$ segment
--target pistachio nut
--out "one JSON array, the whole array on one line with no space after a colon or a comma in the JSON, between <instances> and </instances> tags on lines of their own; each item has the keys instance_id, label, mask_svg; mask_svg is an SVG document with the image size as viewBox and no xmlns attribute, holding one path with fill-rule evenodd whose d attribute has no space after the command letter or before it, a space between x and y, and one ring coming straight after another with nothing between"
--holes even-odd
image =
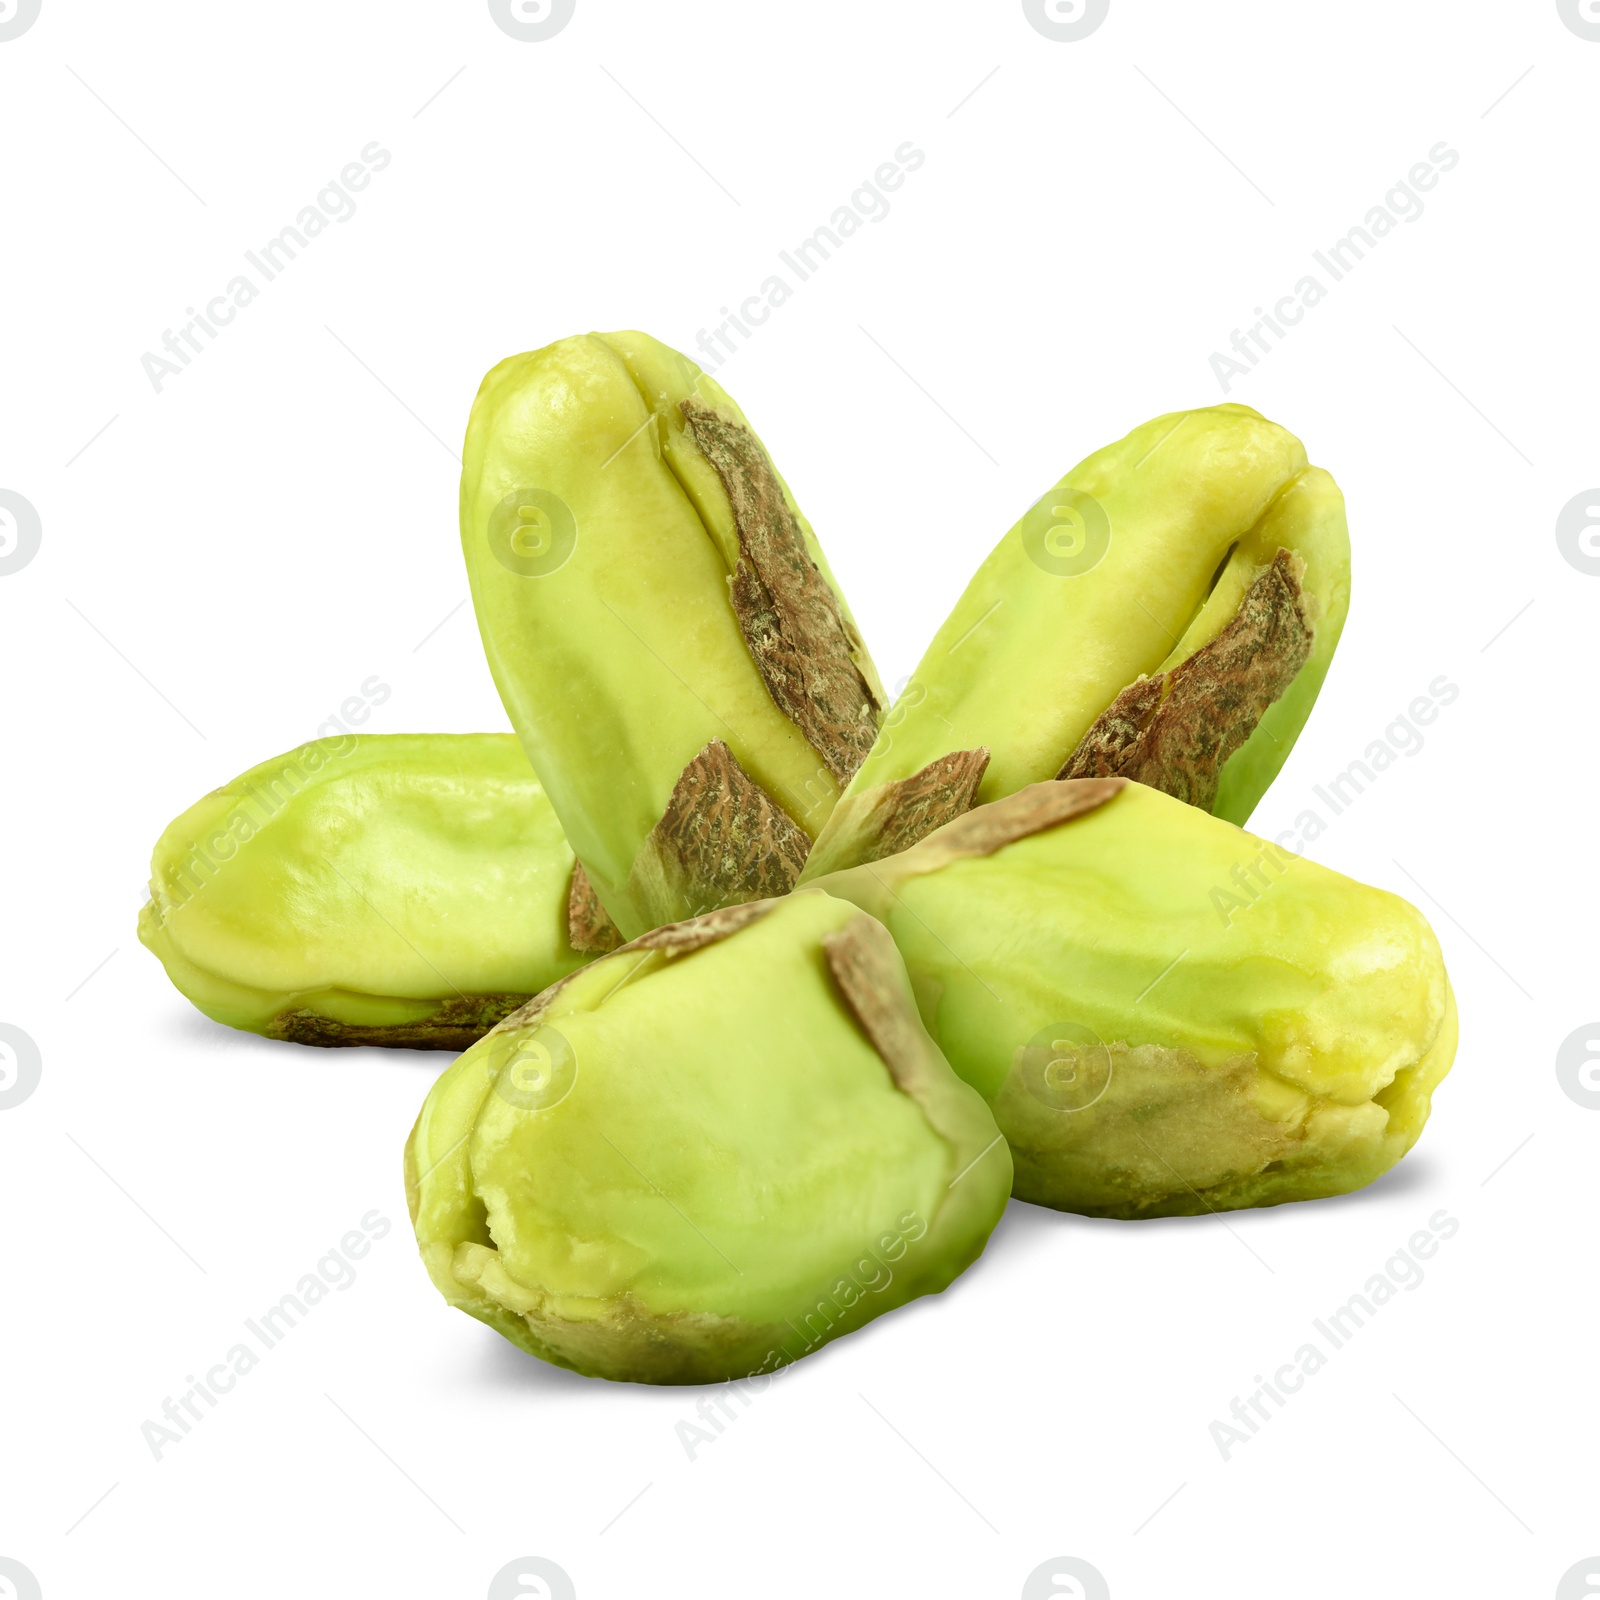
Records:
<instances>
[{"instance_id":1,"label":"pistachio nut","mask_svg":"<svg viewBox=\"0 0 1600 1600\"><path fill-rule=\"evenodd\" d=\"M968 809L1053 777L1126 776L1242 825L1287 757L1321 686L1346 616L1349 585L1348 537L1342 495L1293 435L1242 404L1227 404L1157 417L1075 467L1028 511L986 559L924 656L811 853L802 880L894 853Z\"/></svg>"},{"instance_id":2,"label":"pistachio nut","mask_svg":"<svg viewBox=\"0 0 1600 1600\"><path fill-rule=\"evenodd\" d=\"M1456 1008L1438 944L1424 917L1400 897L1350 880L1143 785L1115 777L1038 783L947 824L904 853L827 876L817 886L859 905L887 925L906 962L924 1021L956 1071L988 1100L1013 1150L1017 1196L1068 1211L1124 1218L1193 1214L1341 1194L1373 1181L1413 1147L1456 1049Z\"/></svg>"},{"instance_id":3,"label":"pistachio nut","mask_svg":"<svg viewBox=\"0 0 1600 1600\"><path fill-rule=\"evenodd\" d=\"M846 902L810 892L729 907L649 933L547 989L452 1064L429 1092L405 1150L409 1206L424 1264L445 1299L543 1360L609 1379L671 1384L762 1377L893 1307L944 1288L975 1259L1004 1208L1012 1177L1006 1147L980 1097L956 1077L922 1027L900 958L883 927Z\"/></svg>"},{"instance_id":4,"label":"pistachio nut","mask_svg":"<svg viewBox=\"0 0 1600 1600\"><path fill-rule=\"evenodd\" d=\"M168 826L155 847L138 937L161 961L174 985L206 1015L235 1028L310 1045L378 1045L462 1050L538 991L621 939L603 916L514 735L351 735L316 741L254 768L206 796Z\"/></svg>"},{"instance_id":5,"label":"pistachio nut","mask_svg":"<svg viewBox=\"0 0 1600 1600\"><path fill-rule=\"evenodd\" d=\"M838 795L874 742L885 694L812 530L738 406L690 360L639 332L576 336L502 362L485 377L468 421L461 491L461 535L480 631L503 703L599 898L627 937L726 904L787 892Z\"/></svg>"}]
</instances>

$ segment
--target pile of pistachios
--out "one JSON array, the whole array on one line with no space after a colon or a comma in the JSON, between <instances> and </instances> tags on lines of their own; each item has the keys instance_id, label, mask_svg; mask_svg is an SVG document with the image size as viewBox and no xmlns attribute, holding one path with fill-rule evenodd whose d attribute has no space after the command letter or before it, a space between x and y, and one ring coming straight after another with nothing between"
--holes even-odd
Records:
<instances>
[{"instance_id":1,"label":"pile of pistachios","mask_svg":"<svg viewBox=\"0 0 1600 1600\"><path fill-rule=\"evenodd\" d=\"M690 1384L767 1375L897 1305L948 1286L980 1253L1010 1197L1099 1218L1193 1215L1343 1194L1384 1174L1417 1140L1456 1046L1455 1004L1435 935L1415 908L1242 831L1312 711L1348 609L1349 547L1342 495L1291 433L1234 403L1157 417L1068 471L994 546L893 706L810 525L738 405L691 361L642 333L576 336L502 362L485 377L468 421L460 499L462 544L483 644L515 734L347 736L311 742L215 790L172 823L158 843L139 931L181 993L218 1022L295 1043L461 1050L427 1095L405 1150L405 1188L423 1262L444 1298L543 1360L616 1380Z\"/></svg>"}]
</instances>

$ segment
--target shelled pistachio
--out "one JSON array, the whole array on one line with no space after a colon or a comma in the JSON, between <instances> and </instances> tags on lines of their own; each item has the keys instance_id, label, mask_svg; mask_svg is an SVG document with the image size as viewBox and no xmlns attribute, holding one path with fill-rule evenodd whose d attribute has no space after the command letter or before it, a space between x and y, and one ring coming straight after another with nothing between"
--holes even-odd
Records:
<instances>
[{"instance_id":1,"label":"shelled pistachio","mask_svg":"<svg viewBox=\"0 0 1600 1600\"><path fill-rule=\"evenodd\" d=\"M649 933L548 989L457 1060L433 1085L405 1149L406 1190L422 1258L444 1298L542 1359L598 1377L662 1384L759 1378L913 1297L942 1290L975 1259L1005 1206L1012 1175L1005 1145L980 1097L955 1076L921 1025L901 961L884 928L848 903L808 892L724 909Z\"/></svg>"},{"instance_id":2,"label":"shelled pistachio","mask_svg":"<svg viewBox=\"0 0 1600 1600\"><path fill-rule=\"evenodd\" d=\"M1294 856L1160 792L1118 777L1038 783L949 823L906 852L825 877L817 886L857 904L887 925L906 962L924 1021L956 1071L987 1099L1013 1150L1018 1197L1061 1209L1124 1218L1200 1213L1339 1194L1373 1181L1412 1148L1456 1049L1456 1008L1438 945L1424 917L1405 901Z\"/></svg>"},{"instance_id":3,"label":"shelled pistachio","mask_svg":"<svg viewBox=\"0 0 1600 1600\"><path fill-rule=\"evenodd\" d=\"M139 938L161 960L175 986L206 1015L239 1029L306 1044L464 1049L530 996L621 939L600 912L514 735L351 735L317 741L256 767L206 796L168 826L153 852L150 898L139 917Z\"/></svg>"},{"instance_id":4,"label":"shelled pistachio","mask_svg":"<svg viewBox=\"0 0 1600 1600\"><path fill-rule=\"evenodd\" d=\"M1315 700L1339 637L1348 604L1349 552L1343 498L1329 474L1309 465L1299 440L1244 405L1225 404L1158 417L1080 463L1027 512L986 559L924 656L811 853L802 881L901 850L965 810L1049 778L1128 776L1241 825L1284 762Z\"/></svg>"},{"instance_id":5,"label":"shelled pistachio","mask_svg":"<svg viewBox=\"0 0 1600 1600\"><path fill-rule=\"evenodd\" d=\"M812 531L738 406L690 360L639 332L576 336L502 362L484 378L467 427L461 493L461 536L480 629L496 684L532 763L602 902L628 937L675 919L791 889L815 836L873 741L886 696Z\"/></svg>"}]
</instances>

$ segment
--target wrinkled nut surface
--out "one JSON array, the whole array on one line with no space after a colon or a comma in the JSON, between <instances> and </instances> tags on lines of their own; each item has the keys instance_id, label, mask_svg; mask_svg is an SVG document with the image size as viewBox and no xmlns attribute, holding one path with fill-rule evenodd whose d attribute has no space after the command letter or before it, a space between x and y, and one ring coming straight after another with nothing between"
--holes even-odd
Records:
<instances>
[{"instance_id":1,"label":"wrinkled nut surface","mask_svg":"<svg viewBox=\"0 0 1600 1600\"><path fill-rule=\"evenodd\" d=\"M817 886L859 905L886 925L905 959L924 1022L955 1070L987 1099L1013 1150L1017 1196L1062 1210L1124 1218L1195 1214L1341 1194L1370 1182L1399 1161L1418 1138L1456 1047L1456 1008L1438 945L1424 917L1403 900L1315 865L1153 789L1113 776L1036 784L964 815L904 853L826 877Z\"/></svg>"},{"instance_id":2,"label":"wrinkled nut surface","mask_svg":"<svg viewBox=\"0 0 1600 1600\"><path fill-rule=\"evenodd\" d=\"M151 897L139 916L139 938L162 962L175 986L206 1015L235 1028L309 1045L463 1050L542 989L620 939L602 909L584 893L572 853L514 735L353 735L316 741L251 770L203 798L168 826L152 854Z\"/></svg>"},{"instance_id":3,"label":"wrinkled nut surface","mask_svg":"<svg viewBox=\"0 0 1600 1600\"><path fill-rule=\"evenodd\" d=\"M1342 629L1348 602L1349 549L1342 495L1328 473L1309 465L1298 439L1245 406L1230 404L1159 417L1081 463L1025 514L984 562L893 708L808 858L801 882L893 852L966 810L1052 777L1125 775L1241 825L1279 770L1314 703Z\"/></svg>"},{"instance_id":4,"label":"wrinkled nut surface","mask_svg":"<svg viewBox=\"0 0 1600 1600\"><path fill-rule=\"evenodd\" d=\"M837 797L875 741L885 694L810 527L738 406L690 360L638 332L577 336L503 362L485 377L468 424L462 480L460 531L481 632L500 695L585 869L588 884L626 937L717 907L789 890Z\"/></svg>"},{"instance_id":5,"label":"wrinkled nut surface","mask_svg":"<svg viewBox=\"0 0 1600 1600\"><path fill-rule=\"evenodd\" d=\"M1008 1152L982 1099L954 1075L921 1024L901 960L885 929L848 903L809 892L744 904L653 931L573 974L534 999L450 1066L428 1095L405 1151L407 1196L422 1259L443 1297L540 1359L608 1379L674 1384L765 1376L887 1310L947 1286L975 1259L1004 1208L1012 1179Z\"/></svg>"}]
</instances>

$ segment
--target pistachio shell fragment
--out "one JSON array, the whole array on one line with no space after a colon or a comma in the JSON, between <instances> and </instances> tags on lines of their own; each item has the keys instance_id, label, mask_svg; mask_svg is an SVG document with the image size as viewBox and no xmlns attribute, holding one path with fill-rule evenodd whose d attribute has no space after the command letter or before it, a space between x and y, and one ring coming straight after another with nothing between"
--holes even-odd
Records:
<instances>
[{"instance_id":1,"label":"pistachio shell fragment","mask_svg":"<svg viewBox=\"0 0 1600 1600\"><path fill-rule=\"evenodd\" d=\"M715 907L787 890L838 795L874 741L886 696L809 525L738 406L691 361L639 332L573 337L501 363L484 380L468 423L461 492L462 541L483 641L504 703L598 897L626 937Z\"/></svg>"},{"instance_id":2,"label":"pistachio shell fragment","mask_svg":"<svg viewBox=\"0 0 1600 1600\"><path fill-rule=\"evenodd\" d=\"M954 1075L921 1024L901 960L884 929L849 903L808 892L725 908L646 935L553 985L457 1060L430 1091L406 1148L407 1196L423 1262L445 1299L543 1360L613 1380L674 1384L764 1376L897 1305L943 1289L975 1259L1004 1207L1012 1178L1006 1148L982 1099Z\"/></svg>"},{"instance_id":3,"label":"pistachio shell fragment","mask_svg":"<svg viewBox=\"0 0 1600 1600\"><path fill-rule=\"evenodd\" d=\"M1195 1214L1340 1194L1367 1184L1398 1162L1417 1140L1456 1048L1455 1002L1437 942L1424 917L1405 901L1299 858L1153 789L1112 776L1035 784L956 819L907 852L825 877L817 886L856 903L886 924L905 960L924 1022L957 1072L987 1099L1014 1152L1017 1196L1060 1209L1120 1219Z\"/></svg>"},{"instance_id":4,"label":"pistachio shell fragment","mask_svg":"<svg viewBox=\"0 0 1600 1600\"><path fill-rule=\"evenodd\" d=\"M810 854L801 882L877 857L887 830L902 847L964 811L1048 778L1121 773L1242 825L1286 759L1325 677L1348 608L1349 554L1343 499L1329 474L1308 464L1299 440L1246 406L1227 404L1157 418L1079 464L1024 515L983 563L894 707ZM977 769L975 789L961 780Z\"/></svg>"},{"instance_id":5,"label":"pistachio shell fragment","mask_svg":"<svg viewBox=\"0 0 1600 1600\"><path fill-rule=\"evenodd\" d=\"M514 735L353 735L314 742L249 771L196 803L165 829L151 859L151 898L139 916L139 938L162 962L175 986L206 1015L235 1028L307 1045L463 1050L536 993L583 962L586 951L620 942L602 909L583 893L573 856Z\"/></svg>"}]
</instances>

